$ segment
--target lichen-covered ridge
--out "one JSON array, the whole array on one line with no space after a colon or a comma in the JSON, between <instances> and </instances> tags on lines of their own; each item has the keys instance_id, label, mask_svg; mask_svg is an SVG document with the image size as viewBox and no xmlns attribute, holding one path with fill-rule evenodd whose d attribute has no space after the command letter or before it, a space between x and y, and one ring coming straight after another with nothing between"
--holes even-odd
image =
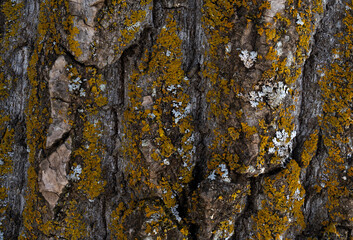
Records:
<instances>
[{"instance_id":1,"label":"lichen-covered ridge","mask_svg":"<svg viewBox=\"0 0 353 240\"><path fill-rule=\"evenodd\" d=\"M0 239L309 239L351 239L353 235L352 94L353 1L293 0L111 0L51 0L39 1L4 0L0 7Z\"/></svg>"}]
</instances>

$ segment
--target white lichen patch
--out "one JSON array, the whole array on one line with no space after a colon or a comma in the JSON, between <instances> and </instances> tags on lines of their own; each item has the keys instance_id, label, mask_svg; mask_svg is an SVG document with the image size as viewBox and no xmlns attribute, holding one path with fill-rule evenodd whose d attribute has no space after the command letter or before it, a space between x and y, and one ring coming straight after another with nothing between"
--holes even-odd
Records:
<instances>
[{"instance_id":1,"label":"white lichen patch","mask_svg":"<svg viewBox=\"0 0 353 240\"><path fill-rule=\"evenodd\" d=\"M290 51L288 51L287 56L286 67L290 67L294 61L294 57L292 52Z\"/></svg>"},{"instance_id":2,"label":"white lichen patch","mask_svg":"<svg viewBox=\"0 0 353 240\"><path fill-rule=\"evenodd\" d=\"M136 22L136 23L131 25L127 27L127 30L130 31L139 30L141 26L141 23L140 22Z\"/></svg>"},{"instance_id":3,"label":"white lichen patch","mask_svg":"<svg viewBox=\"0 0 353 240\"><path fill-rule=\"evenodd\" d=\"M177 209L178 209L179 205L177 203L175 206L171 208L171 211L174 216L179 223L181 220L182 220Z\"/></svg>"},{"instance_id":4,"label":"white lichen patch","mask_svg":"<svg viewBox=\"0 0 353 240\"><path fill-rule=\"evenodd\" d=\"M77 165L76 167L72 168L72 173L68 175L68 179L71 180L77 181L80 180L80 174L82 173L82 169L81 165Z\"/></svg>"},{"instance_id":5,"label":"white lichen patch","mask_svg":"<svg viewBox=\"0 0 353 240\"><path fill-rule=\"evenodd\" d=\"M78 91L79 95L82 97L84 97L86 95L84 90L85 89L81 88L82 81L83 82L80 77L76 77L75 79L70 80L70 84L69 82L68 87L69 91L73 93L74 92Z\"/></svg>"},{"instance_id":6,"label":"white lichen patch","mask_svg":"<svg viewBox=\"0 0 353 240\"><path fill-rule=\"evenodd\" d=\"M191 104L188 104L184 109L180 106L182 106L182 102L177 102L173 101L173 105L174 109L172 109L172 112L174 116L174 120L176 124L182 119L186 117L190 114L191 110Z\"/></svg>"},{"instance_id":7,"label":"white lichen patch","mask_svg":"<svg viewBox=\"0 0 353 240\"><path fill-rule=\"evenodd\" d=\"M263 85L262 87L262 91L252 91L250 92L248 97L250 103L252 107L257 107L260 102L267 102L270 106L274 108L279 106L287 95L288 93L288 87L282 82L278 82L278 83Z\"/></svg>"},{"instance_id":8,"label":"white lichen patch","mask_svg":"<svg viewBox=\"0 0 353 240\"><path fill-rule=\"evenodd\" d=\"M230 53L232 49L232 45L230 42L226 45L225 49L226 53Z\"/></svg>"},{"instance_id":9,"label":"white lichen patch","mask_svg":"<svg viewBox=\"0 0 353 240\"><path fill-rule=\"evenodd\" d=\"M212 171L208 177L208 179L212 181L216 180L216 176L215 171L216 170Z\"/></svg>"},{"instance_id":10,"label":"white lichen patch","mask_svg":"<svg viewBox=\"0 0 353 240\"><path fill-rule=\"evenodd\" d=\"M280 157L284 157L288 155L292 148L292 140L296 137L296 133L295 129L290 135L283 129L276 132L276 135L272 140L274 147L269 149L269 153L278 153L276 154Z\"/></svg>"},{"instance_id":11,"label":"white lichen patch","mask_svg":"<svg viewBox=\"0 0 353 240\"><path fill-rule=\"evenodd\" d=\"M164 165L170 165L170 163L168 159L164 159L163 162Z\"/></svg>"},{"instance_id":12,"label":"white lichen patch","mask_svg":"<svg viewBox=\"0 0 353 240\"><path fill-rule=\"evenodd\" d=\"M295 200L299 201L303 199L303 197L299 188L297 188L293 196L293 199L297 199ZM299 184L301 184L300 181Z\"/></svg>"},{"instance_id":13,"label":"white lichen patch","mask_svg":"<svg viewBox=\"0 0 353 240\"><path fill-rule=\"evenodd\" d=\"M176 89L175 85L170 85L167 87L167 91L171 92L175 94L176 94Z\"/></svg>"},{"instance_id":14,"label":"white lichen patch","mask_svg":"<svg viewBox=\"0 0 353 240\"><path fill-rule=\"evenodd\" d=\"M263 174L264 173L266 169L264 167L260 167L263 165L258 164L256 167L255 169L255 167L251 165L247 166L245 171L243 172L244 174L255 175Z\"/></svg>"},{"instance_id":15,"label":"white lichen patch","mask_svg":"<svg viewBox=\"0 0 353 240\"><path fill-rule=\"evenodd\" d=\"M229 226L233 226L234 222L232 220L228 220L224 222L226 223L225 225L229 227L224 227L218 230L214 235L213 240L219 240L221 239L228 240L233 236L234 232L234 228ZM232 229L231 230L231 231L228 230Z\"/></svg>"},{"instance_id":16,"label":"white lichen patch","mask_svg":"<svg viewBox=\"0 0 353 240\"><path fill-rule=\"evenodd\" d=\"M282 56L283 52L283 45L281 41L278 41L275 46L275 50L276 50L278 56Z\"/></svg>"},{"instance_id":17,"label":"white lichen patch","mask_svg":"<svg viewBox=\"0 0 353 240\"><path fill-rule=\"evenodd\" d=\"M80 97L85 97L86 95L85 91L83 91L85 90L81 88L79 92Z\"/></svg>"},{"instance_id":18,"label":"white lichen patch","mask_svg":"<svg viewBox=\"0 0 353 240\"><path fill-rule=\"evenodd\" d=\"M269 0L270 6L272 6L268 9L267 10L264 15L267 22L272 21L273 21L273 17L278 13L284 12L285 8L285 6L286 0Z\"/></svg>"},{"instance_id":19,"label":"white lichen patch","mask_svg":"<svg viewBox=\"0 0 353 240\"><path fill-rule=\"evenodd\" d=\"M257 52L253 51L249 52L248 50L242 50L240 55L239 53L239 56L242 61L243 62L245 67L247 68L251 68L254 64L256 60L257 56Z\"/></svg>"},{"instance_id":20,"label":"white lichen patch","mask_svg":"<svg viewBox=\"0 0 353 240\"><path fill-rule=\"evenodd\" d=\"M297 19L296 24L298 25L302 25L300 26L304 25L304 23L300 15L298 13L297 15Z\"/></svg>"},{"instance_id":21,"label":"white lichen patch","mask_svg":"<svg viewBox=\"0 0 353 240\"><path fill-rule=\"evenodd\" d=\"M220 168L221 173L222 171L222 177L223 181L227 182L231 182L231 179L229 177L229 173L227 168L225 164L220 164L219 166Z\"/></svg>"},{"instance_id":22,"label":"white lichen patch","mask_svg":"<svg viewBox=\"0 0 353 240\"><path fill-rule=\"evenodd\" d=\"M106 87L106 85L105 84L101 84L99 87L101 91L105 91Z\"/></svg>"},{"instance_id":23,"label":"white lichen patch","mask_svg":"<svg viewBox=\"0 0 353 240\"><path fill-rule=\"evenodd\" d=\"M278 82L276 85L275 91L268 95L268 101L271 106L276 107L281 103L288 93L288 87L282 82Z\"/></svg>"},{"instance_id":24,"label":"white lichen patch","mask_svg":"<svg viewBox=\"0 0 353 240\"><path fill-rule=\"evenodd\" d=\"M216 169L212 171L208 177L208 179L210 179L212 181L216 180L216 174L218 174L219 175L221 180L225 182L231 182L231 179L229 177L229 172L227 167L226 164L220 164Z\"/></svg>"}]
</instances>

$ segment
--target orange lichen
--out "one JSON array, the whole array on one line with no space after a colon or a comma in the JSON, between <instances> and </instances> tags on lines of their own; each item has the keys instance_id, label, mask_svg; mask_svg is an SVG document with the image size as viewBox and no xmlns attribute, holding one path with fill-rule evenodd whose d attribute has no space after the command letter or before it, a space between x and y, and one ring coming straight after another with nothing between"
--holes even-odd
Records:
<instances>
[{"instance_id":1,"label":"orange lichen","mask_svg":"<svg viewBox=\"0 0 353 240\"><path fill-rule=\"evenodd\" d=\"M167 239L168 233L171 229L172 230L178 227L171 219L161 201L157 200L152 203L142 200L138 202L132 201L127 204L120 202L117 208L113 211L111 216L112 221L109 227L112 232L112 239L128 239L126 231L128 224L127 219L132 217L138 215L144 219L143 223L141 227L141 233L147 236L154 237L157 239ZM180 231L182 235L187 236L188 230L183 227Z\"/></svg>"},{"instance_id":2,"label":"orange lichen","mask_svg":"<svg viewBox=\"0 0 353 240\"><path fill-rule=\"evenodd\" d=\"M177 35L177 30L176 23L169 14L166 27L162 29L157 38L156 44L153 48L152 57L149 66L149 70L147 74L159 76L152 83L151 90L159 93L154 98L155 105L152 110L148 109L140 111L141 107L142 89L139 88L135 82L144 75L133 74L131 77L133 83L130 85L129 98L132 106L125 113L126 122L130 125L136 121L141 124L138 128L143 130L144 135L156 135L154 140L156 148L151 156L154 161L158 161L172 159L179 159L187 164L178 174L182 178L181 182L188 182L191 178L191 170L192 142L189 140L192 136L191 118L187 109L189 102L189 97L182 91L182 87L188 87L188 81L184 79L184 74L181 63L181 41ZM126 140L130 139L124 150L126 157L133 157L134 159L131 163L129 168L133 168L128 172L139 175L132 177L131 183L135 184L136 180L147 173L142 164L140 170L136 172L137 163L142 156L137 149L141 143L141 131L135 133L128 131L126 134ZM167 131L167 126L178 129L182 141L176 143L172 141ZM149 127L155 124L157 128L153 130ZM160 106L165 106L164 111ZM146 183L149 185L147 176ZM151 114L154 117L150 119ZM130 142L134 139L134 143Z\"/></svg>"},{"instance_id":3,"label":"orange lichen","mask_svg":"<svg viewBox=\"0 0 353 240\"><path fill-rule=\"evenodd\" d=\"M99 196L104 190L105 182L102 178L101 162L101 158L100 153L104 152L104 148L100 142L101 126L100 122L91 123L87 120L84 124L83 135L83 141L80 147L74 152L74 156L78 157L82 161L83 165L82 173L80 175L80 179L81 179L78 183L78 189L82 191L89 199L93 199Z\"/></svg>"},{"instance_id":4,"label":"orange lichen","mask_svg":"<svg viewBox=\"0 0 353 240\"><path fill-rule=\"evenodd\" d=\"M126 28L120 30L121 37L119 38L119 42L118 47L117 45L115 49L118 55L122 53L122 49L128 45L135 37L136 35L140 30L141 26L140 27L141 22L145 19L146 15L146 11L142 10L137 11L133 10L132 9L130 14L128 14L129 18L126 18L125 21Z\"/></svg>"},{"instance_id":5,"label":"orange lichen","mask_svg":"<svg viewBox=\"0 0 353 240\"><path fill-rule=\"evenodd\" d=\"M159 203L157 202L158 203L151 206L145 206L143 210L146 217L149 218L146 222L143 227L144 228L144 232L148 235L157 235L159 239L167 239L167 235L168 231L172 229L177 227L173 222L167 215L163 208L161 206L157 205Z\"/></svg>"},{"instance_id":6,"label":"orange lichen","mask_svg":"<svg viewBox=\"0 0 353 240\"><path fill-rule=\"evenodd\" d=\"M75 58L77 58L81 56L82 55L82 51L78 42L75 38L80 33L78 28L79 27L75 26L74 19L75 17L69 13L69 1L67 0L57 0L63 2L64 8L66 12L65 16L62 21L62 26L63 24L64 29L67 33L67 38L66 40L68 44L69 49L72 53Z\"/></svg>"},{"instance_id":7,"label":"orange lichen","mask_svg":"<svg viewBox=\"0 0 353 240\"><path fill-rule=\"evenodd\" d=\"M324 237L327 239L333 239L337 238L340 239L341 235L339 234L337 230L336 225L335 223L331 223L325 227L324 232Z\"/></svg>"},{"instance_id":8,"label":"orange lichen","mask_svg":"<svg viewBox=\"0 0 353 240\"><path fill-rule=\"evenodd\" d=\"M99 121L98 110L107 104L107 99L105 96L106 83L95 67L77 68L71 64L67 66L70 84L78 84L79 92L72 92L71 95L72 99L79 98L82 104L73 106L72 112L70 109L69 114L72 115L75 111L80 121L80 126L76 126L77 122L70 121L70 125L74 127L81 127L83 125L81 142L77 148L73 153L75 160L74 165L81 164L82 166L82 172L79 181L75 184L78 190L84 194L88 199L92 200L100 195L104 190L105 182L102 175L101 160L105 153L105 146L102 144L101 139L103 132L103 124Z\"/></svg>"},{"instance_id":9,"label":"orange lichen","mask_svg":"<svg viewBox=\"0 0 353 240\"><path fill-rule=\"evenodd\" d=\"M231 113L229 104L224 100L231 95L239 93L235 80L224 77L220 73L220 67L217 61L222 61L225 55L219 54L221 49L225 49L226 44L230 43L230 32L234 25L232 19L235 15L236 7L243 7L248 8L247 2L233 1L224 0L220 2L218 1L209 0L204 2L202 10L203 15L202 17L203 27L206 33L208 45L208 49L205 53L207 59L204 64L202 72L203 77L212 85L206 96L210 107L209 120L217 119L218 126L213 131L213 141L209 148L212 153L212 159L206 163L210 171L214 170L220 164L225 161L232 171L238 167L238 156L230 151L230 147L239 137L241 129L237 129L232 126L226 126ZM222 130L225 126L227 130Z\"/></svg>"},{"instance_id":10,"label":"orange lichen","mask_svg":"<svg viewBox=\"0 0 353 240\"><path fill-rule=\"evenodd\" d=\"M7 125L10 123L8 121L10 120L8 116L6 115L0 115L0 132L2 133L2 137L0 141L1 142L0 149L0 162L1 160L0 169L0 176L4 176L12 171L12 163L11 154L13 150L12 151L12 146L14 139L14 129ZM3 111L0 112L3 114Z\"/></svg>"},{"instance_id":11,"label":"orange lichen","mask_svg":"<svg viewBox=\"0 0 353 240\"><path fill-rule=\"evenodd\" d=\"M182 193L184 185L191 181L193 164L192 160L193 152L193 134L192 119L190 113L190 98L186 93L189 83L182 68L182 61L181 40L178 35L177 23L172 14L168 14L165 25L160 31L150 54L146 52L139 67L131 74L128 89L129 103L124 115L124 137L122 143L122 151L124 158L128 160L126 170L129 185L139 195L145 194L146 189L161 192L160 196L165 207L170 209L176 207L178 195ZM142 105L143 96L149 95L153 100L153 106L147 108ZM162 166L165 171L160 173L150 172L150 164ZM146 138L153 144L147 144L149 151L148 156L140 150L146 148ZM148 232L157 229L155 224L146 226ZM146 78L150 79L146 88L141 87L141 81L145 81ZM171 224L176 225L166 215L165 220ZM118 226L117 234L121 237L122 228ZM172 166L169 162L179 162ZM173 175L165 173L173 170ZM185 228L182 232L187 232Z\"/></svg>"},{"instance_id":12,"label":"orange lichen","mask_svg":"<svg viewBox=\"0 0 353 240\"><path fill-rule=\"evenodd\" d=\"M80 47L80 45L76 39L75 41L75 37L79 34L79 30L75 25L74 27L73 17L71 16L69 16L67 20L68 22L68 26L69 32L67 42L68 40L69 48L75 57L78 57L82 55L82 51Z\"/></svg>"},{"instance_id":13,"label":"orange lichen","mask_svg":"<svg viewBox=\"0 0 353 240\"><path fill-rule=\"evenodd\" d=\"M102 75L97 73L97 69L96 69L92 67L88 67L85 72L90 76L88 80L88 86L90 89L90 96L91 97L86 100L87 101L86 106L89 106L87 110L92 113L96 114L98 109L106 105L107 103L107 98L105 95L103 90L106 88L106 83L107 82L102 79Z\"/></svg>"},{"instance_id":14,"label":"orange lichen","mask_svg":"<svg viewBox=\"0 0 353 240\"><path fill-rule=\"evenodd\" d=\"M67 27L72 27L66 18L61 18L62 12L58 11L62 6L64 11L68 12L68 1L56 0L48 0L40 3L39 12L39 22L37 28L38 34L33 54L30 58L29 65L27 70L30 87L30 94L26 111L27 143L29 154L28 158L30 165L28 172L26 198L26 205L22 215L23 219L24 228L20 235L19 239L33 239L43 235L48 237L62 227L59 223L52 220L46 219L49 210L45 205L44 199L39 194L38 178L37 167L40 159L38 153L45 148L46 138L47 135L46 130L47 124L44 122L50 122L49 112L47 108L48 103L47 99L42 98L39 96L46 96L47 92L47 81L44 81L39 74L42 70L42 66L52 65L52 61L49 55L54 54L62 54L63 51L59 48L60 35L56 29L58 24L63 24ZM71 239L75 239L76 231L66 227L66 236L70 236ZM81 223L74 228L82 227ZM70 28L65 30L70 32ZM84 232L81 228L80 231Z\"/></svg>"},{"instance_id":15,"label":"orange lichen","mask_svg":"<svg viewBox=\"0 0 353 240\"><path fill-rule=\"evenodd\" d=\"M17 47L16 39L18 36L17 34L20 28L21 16L24 6L24 2L21 1L17 2L7 0L2 2L0 7L4 18L4 32L1 33L0 42L0 100L5 100L10 94L12 85L16 80L15 76L14 76L7 71L11 68L11 63L4 60L2 55ZM1 136L0 143L0 179L3 179L13 172L13 166L12 160L14 137L15 133L10 124L11 120L5 109L0 109L0 132ZM2 222L5 218L5 214L8 207L6 203L8 189L5 185L5 181L1 181L0 186L0 229L1 235L6 225Z\"/></svg>"},{"instance_id":16,"label":"orange lichen","mask_svg":"<svg viewBox=\"0 0 353 240\"><path fill-rule=\"evenodd\" d=\"M229 220L225 220L225 221L220 222L216 228L218 230L213 231L214 236L218 237L216 238L226 239L233 235L234 231L234 225L233 221Z\"/></svg>"},{"instance_id":17,"label":"orange lichen","mask_svg":"<svg viewBox=\"0 0 353 240\"><path fill-rule=\"evenodd\" d=\"M111 224L109 225L110 231L111 229L112 237L113 239L126 240L127 238L124 232L125 232L124 226L123 225L126 218L131 212L132 206L127 210L125 207L123 202L120 202L117 208L112 212L111 217Z\"/></svg>"},{"instance_id":18,"label":"orange lichen","mask_svg":"<svg viewBox=\"0 0 353 240\"><path fill-rule=\"evenodd\" d=\"M346 15L343 20L344 25L342 30L346 34L338 36L341 44L338 49L333 50L335 54L339 55L339 58L333 59L331 64L324 72L324 76L320 79L319 84L321 89L323 105L323 113L319 120L320 127L323 133L323 142L328 152L328 156L324 163L325 169L324 173L325 177L324 183L328 196L327 207L330 219L330 225L340 220L346 220L346 214L341 207L341 199L344 197L350 197L349 192L345 184L341 183L342 174L345 170L346 147L350 140L346 133L353 123L352 118L352 109L351 104L353 96L353 75L351 70L352 66L351 58L353 42L352 38L353 34L353 12L352 8L347 8ZM349 4L353 7L353 1Z\"/></svg>"},{"instance_id":19,"label":"orange lichen","mask_svg":"<svg viewBox=\"0 0 353 240\"><path fill-rule=\"evenodd\" d=\"M12 159L11 154L13 150L12 146L14 141L14 130L7 126L9 119L9 117L3 114L1 110L0 121L0 133L4 133L1 139L0 144L0 179L2 179L12 172L13 168L12 167ZM7 193L7 187L0 183L0 231L4 230L4 224L2 224L3 216L7 208L6 202L5 201L8 196Z\"/></svg>"},{"instance_id":20,"label":"orange lichen","mask_svg":"<svg viewBox=\"0 0 353 240\"><path fill-rule=\"evenodd\" d=\"M290 228L294 228L301 232L305 227L305 223L302 211L302 207L304 203L304 195L305 191L299 180L300 172L300 168L294 160L291 160L287 166L288 167L280 172L280 173L273 177L267 177L264 179L263 188L266 199L262 201L262 207L253 218L255 225L253 229L255 233L256 239L280 239L280 237L285 235L286 231Z\"/></svg>"},{"instance_id":21,"label":"orange lichen","mask_svg":"<svg viewBox=\"0 0 353 240\"><path fill-rule=\"evenodd\" d=\"M126 47L130 45L133 40L136 39L137 34L141 31L141 24L146 20L147 14L147 7L148 5L148 10L152 10L151 0L145 0L139 1L138 5L134 5L135 3L122 0L113 0L107 7L104 11L105 14L100 17L98 17L98 21L108 21L110 31L117 30L119 37L118 42L115 47L115 51L117 55L120 55ZM113 18L114 15L122 19L120 20L119 29L117 22L110 22Z\"/></svg>"},{"instance_id":22,"label":"orange lichen","mask_svg":"<svg viewBox=\"0 0 353 240\"><path fill-rule=\"evenodd\" d=\"M150 65L149 74L157 76L150 89L157 92L157 94L154 99L155 104L152 113L156 116L155 120L149 120L151 126L154 122L158 127L155 143L162 158L171 160L174 159L179 161L182 166L178 175L180 179L179 184L188 183L191 179L193 147L193 131L191 114L190 113L191 109L190 98L186 93L189 83L182 68L182 63L181 40L177 34L178 31L177 24L172 15L168 15L165 28L163 28L157 38L156 44L153 49ZM174 135L168 134L168 128L173 128L178 132ZM180 140L172 142L172 139L177 139L177 135Z\"/></svg>"},{"instance_id":23,"label":"orange lichen","mask_svg":"<svg viewBox=\"0 0 353 240\"><path fill-rule=\"evenodd\" d=\"M83 220L82 214L78 213L77 207L79 203L75 200L73 200L69 202L68 207L65 212L65 217L63 223L63 234L62 234L65 239L72 239L74 240L83 239L88 236L87 235L86 226Z\"/></svg>"},{"instance_id":24,"label":"orange lichen","mask_svg":"<svg viewBox=\"0 0 353 240\"><path fill-rule=\"evenodd\" d=\"M45 84L40 83L37 73L39 58L39 53L42 53L43 46L37 39L35 50L30 59L28 70L28 77L30 85L30 94L26 111L26 124L27 128L26 132L27 140L27 148L29 149L28 160L31 165L28 170L26 198L26 205L23 213L24 231L20 234L20 239L24 239L33 238L37 235L36 231L41 223L42 223L41 214L37 206L38 206L40 199L38 195L39 190L38 183L38 174L34 168L38 164L37 155L40 149L44 149L46 138L46 131L44 122L50 117L44 101L38 97L44 89ZM42 22L45 18L40 16L45 14L45 3L42 3L40 9L40 15L39 19L41 20L38 25L38 29L43 28L42 24L46 25L46 21ZM43 36L39 36L40 40Z\"/></svg>"},{"instance_id":25,"label":"orange lichen","mask_svg":"<svg viewBox=\"0 0 353 240\"><path fill-rule=\"evenodd\" d=\"M4 36L2 36L0 40L2 48L0 51L3 54L5 50L16 46L11 46L11 40L13 40L17 35L18 31L20 28L20 21L21 13L24 7L24 2L21 1L17 2L9 0L5 0L1 5L1 11L4 15L5 19L5 29Z\"/></svg>"},{"instance_id":26,"label":"orange lichen","mask_svg":"<svg viewBox=\"0 0 353 240\"><path fill-rule=\"evenodd\" d=\"M24 230L20 235L19 240L26 239L32 239L37 237L36 234L35 230L42 221L41 220L41 215L37 208L38 202L37 195L35 194L39 191L38 182L38 176L35 170L32 166L30 166L27 172L28 175L27 180L28 182L26 198L26 205L22 214L23 214L23 224L25 229Z\"/></svg>"},{"instance_id":27,"label":"orange lichen","mask_svg":"<svg viewBox=\"0 0 353 240\"><path fill-rule=\"evenodd\" d=\"M301 160L303 167L304 168L308 167L312 158L313 158L315 154L317 149L318 137L318 130L314 130L316 131L310 135L308 139L304 142L303 151L301 155Z\"/></svg>"}]
</instances>

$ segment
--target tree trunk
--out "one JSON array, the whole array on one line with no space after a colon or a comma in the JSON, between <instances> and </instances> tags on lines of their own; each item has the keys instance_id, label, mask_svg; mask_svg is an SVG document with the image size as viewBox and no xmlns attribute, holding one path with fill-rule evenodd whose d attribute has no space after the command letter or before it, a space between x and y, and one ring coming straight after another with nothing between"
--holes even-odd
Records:
<instances>
[{"instance_id":1,"label":"tree trunk","mask_svg":"<svg viewBox=\"0 0 353 240\"><path fill-rule=\"evenodd\" d=\"M0 27L0 138L0 239L290 239L353 239L353 152L352 110L353 82L353 1L343 0L124 0L1 0Z\"/></svg>"}]
</instances>

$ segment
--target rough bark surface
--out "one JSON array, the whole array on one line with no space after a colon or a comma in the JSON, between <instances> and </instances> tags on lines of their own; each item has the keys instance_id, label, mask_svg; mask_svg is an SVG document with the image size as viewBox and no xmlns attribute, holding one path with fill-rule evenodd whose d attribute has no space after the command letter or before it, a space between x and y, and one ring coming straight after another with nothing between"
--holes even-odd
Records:
<instances>
[{"instance_id":1,"label":"rough bark surface","mask_svg":"<svg viewBox=\"0 0 353 240\"><path fill-rule=\"evenodd\" d=\"M353 2L349 0L133 0L2 0L0 7L0 180L0 239L306 239L353 239L353 134L352 127L353 65Z\"/></svg>"}]
</instances>

